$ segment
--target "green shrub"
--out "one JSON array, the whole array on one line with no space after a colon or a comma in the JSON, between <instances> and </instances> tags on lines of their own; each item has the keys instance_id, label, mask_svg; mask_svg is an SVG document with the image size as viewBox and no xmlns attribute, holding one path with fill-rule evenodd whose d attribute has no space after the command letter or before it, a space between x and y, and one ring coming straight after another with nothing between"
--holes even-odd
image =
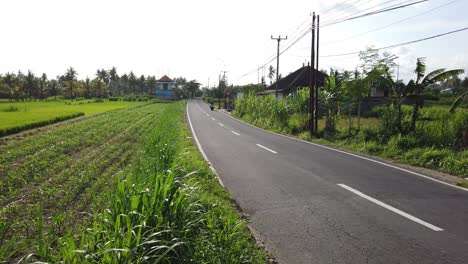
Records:
<instances>
[{"instance_id":1,"label":"green shrub","mask_svg":"<svg viewBox=\"0 0 468 264\"><path fill-rule=\"evenodd\" d=\"M373 141L363 142L360 148L361 151L366 152L372 154L374 154L382 152L384 148L383 147L382 145L377 143Z\"/></svg>"},{"instance_id":2,"label":"green shrub","mask_svg":"<svg viewBox=\"0 0 468 264\"><path fill-rule=\"evenodd\" d=\"M418 139L413 135L403 135L399 134L396 136L391 137L389 141L388 142L388 146L391 148L397 149L406 150L413 148L418 147L420 143Z\"/></svg>"}]
</instances>

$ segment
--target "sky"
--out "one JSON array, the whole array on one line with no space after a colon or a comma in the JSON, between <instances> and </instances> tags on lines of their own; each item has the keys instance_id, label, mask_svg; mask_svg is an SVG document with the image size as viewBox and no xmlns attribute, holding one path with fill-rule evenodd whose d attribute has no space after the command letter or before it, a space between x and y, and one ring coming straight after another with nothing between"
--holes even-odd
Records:
<instances>
[{"instance_id":1,"label":"sky","mask_svg":"<svg viewBox=\"0 0 468 264\"><path fill-rule=\"evenodd\" d=\"M269 1L238 0L234 1L184 0L158 1L142 0L125 1L113 0L1 0L0 5L0 27L2 34L0 42L0 73L32 70L37 75L45 73L51 78L64 73L70 65L78 71L78 78L94 77L97 69L116 67L119 74L133 72L137 74L176 77L182 76L190 80L195 79L203 85L212 87L218 80L220 74L225 70L229 84L240 85L258 82L258 67L276 55L277 42L271 39L271 35L289 38L280 43L282 50L296 40L300 33L310 27L310 13L314 11L320 15L322 24L356 14L414 0L333 0L309 1L305 0ZM405 8L320 28L320 56L361 51L368 46L381 47L409 41L468 27L468 0L432 0ZM459 68L468 70L468 30L439 38L386 50L398 56L399 71L395 68L395 75L406 81L414 77L413 71L418 57L426 57L428 71L440 68ZM310 60L310 48L311 36L310 32L280 56L280 73L284 76L294 71ZM320 57L319 68L324 69L354 70L360 62L357 55L334 57ZM355 36L396 22L406 18L411 19L359 36ZM265 66L276 65L276 59ZM426 14L418 15L434 8Z\"/></svg>"}]
</instances>

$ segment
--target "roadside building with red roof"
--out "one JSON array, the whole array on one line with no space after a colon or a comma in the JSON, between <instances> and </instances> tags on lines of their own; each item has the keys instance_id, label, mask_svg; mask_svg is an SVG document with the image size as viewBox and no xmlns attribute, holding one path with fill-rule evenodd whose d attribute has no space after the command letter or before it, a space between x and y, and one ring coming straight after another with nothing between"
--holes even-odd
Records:
<instances>
[{"instance_id":1,"label":"roadside building with red roof","mask_svg":"<svg viewBox=\"0 0 468 264\"><path fill-rule=\"evenodd\" d=\"M166 75L162 76L157 82L155 96L162 99L171 100L175 100L177 99L175 95L174 88L175 82Z\"/></svg>"}]
</instances>

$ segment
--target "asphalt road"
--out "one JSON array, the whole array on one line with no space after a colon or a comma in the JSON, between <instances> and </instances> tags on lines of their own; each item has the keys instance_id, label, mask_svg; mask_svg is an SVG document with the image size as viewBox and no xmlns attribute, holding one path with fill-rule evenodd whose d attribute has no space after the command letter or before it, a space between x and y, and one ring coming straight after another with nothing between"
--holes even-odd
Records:
<instances>
[{"instance_id":1,"label":"asphalt road","mask_svg":"<svg viewBox=\"0 0 468 264\"><path fill-rule=\"evenodd\" d=\"M254 128L218 111L210 111L209 106L201 101L192 100L188 102L187 111L194 134L207 157L220 176L221 180L240 206L250 217L251 226L268 251L281 263L468 263L468 191L440 183L416 174L371 160L328 148L303 142Z\"/></svg>"}]
</instances>

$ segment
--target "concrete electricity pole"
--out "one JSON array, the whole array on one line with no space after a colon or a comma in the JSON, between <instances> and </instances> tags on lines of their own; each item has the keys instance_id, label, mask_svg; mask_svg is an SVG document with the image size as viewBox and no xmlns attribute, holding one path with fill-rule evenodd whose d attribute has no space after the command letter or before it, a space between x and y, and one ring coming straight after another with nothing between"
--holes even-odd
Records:
<instances>
[{"instance_id":1,"label":"concrete electricity pole","mask_svg":"<svg viewBox=\"0 0 468 264\"><path fill-rule=\"evenodd\" d=\"M311 136L315 134L315 121L314 123L315 115L315 102L314 97L315 73L315 68L315 33L315 11L312 16L312 30L311 51L310 69L309 80L309 131L311 135Z\"/></svg>"},{"instance_id":2,"label":"concrete electricity pole","mask_svg":"<svg viewBox=\"0 0 468 264\"><path fill-rule=\"evenodd\" d=\"M273 38L273 36L271 36L272 41L273 40L277 40L277 59L276 76L276 99L278 96L278 89L279 71L279 55L280 41L283 40L287 40L287 35L285 38L281 38L281 36L280 36L277 38Z\"/></svg>"},{"instance_id":3,"label":"concrete electricity pole","mask_svg":"<svg viewBox=\"0 0 468 264\"><path fill-rule=\"evenodd\" d=\"M318 109L319 93L319 89L317 83L317 73L319 70L319 25L320 17L321 16L317 15L316 36L317 39L316 44L316 55L315 53L316 59L316 65L315 67L316 71L314 72L315 100L315 115L314 126L316 130L317 133L318 131Z\"/></svg>"}]
</instances>

